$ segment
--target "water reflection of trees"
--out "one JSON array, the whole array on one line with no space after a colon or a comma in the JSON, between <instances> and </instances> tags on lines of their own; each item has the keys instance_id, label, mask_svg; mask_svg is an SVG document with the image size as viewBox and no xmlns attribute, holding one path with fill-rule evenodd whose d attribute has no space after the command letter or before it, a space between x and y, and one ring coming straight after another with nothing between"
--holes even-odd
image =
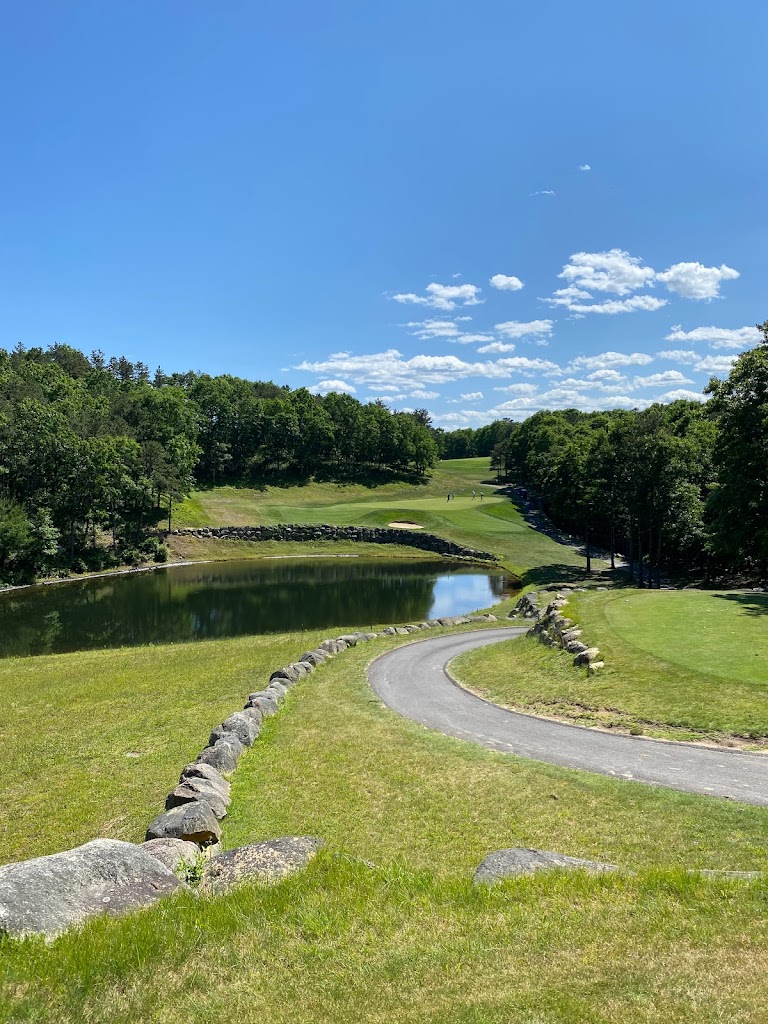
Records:
<instances>
[{"instance_id":1,"label":"water reflection of trees","mask_svg":"<svg viewBox=\"0 0 768 1024\"><path fill-rule=\"evenodd\" d=\"M318 560L259 562L244 561L179 567L161 571L36 588L0 595L0 652L3 656L49 653L105 647L174 642L340 625L362 627L377 623L425 618L429 611L438 578L454 575L480 577L489 587L489 595L499 599L505 592L505 578L433 562L366 562L358 559Z\"/></svg>"}]
</instances>

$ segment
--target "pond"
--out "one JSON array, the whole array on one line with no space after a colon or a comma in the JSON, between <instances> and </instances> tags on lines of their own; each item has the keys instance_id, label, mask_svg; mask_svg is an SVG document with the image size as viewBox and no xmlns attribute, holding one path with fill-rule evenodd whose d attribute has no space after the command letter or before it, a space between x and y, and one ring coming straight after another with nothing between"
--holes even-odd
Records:
<instances>
[{"instance_id":1,"label":"pond","mask_svg":"<svg viewBox=\"0 0 768 1024\"><path fill-rule=\"evenodd\" d=\"M365 559L356 558L241 560L193 564L22 589L0 594L0 657L63 652L99 648L178 642L336 626L358 628L454 615L489 606L507 595L511 582L504 575L438 561Z\"/></svg>"}]
</instances>

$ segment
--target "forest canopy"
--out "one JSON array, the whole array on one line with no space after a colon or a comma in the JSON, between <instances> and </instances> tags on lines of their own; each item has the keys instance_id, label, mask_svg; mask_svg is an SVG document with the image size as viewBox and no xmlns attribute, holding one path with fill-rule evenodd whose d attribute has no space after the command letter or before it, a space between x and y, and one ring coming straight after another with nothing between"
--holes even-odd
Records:
<instances>
[{"instance_id":1,"label":"forest canopy","mask_svg":"<svg viewBox=\"0 0 768 1024\"><path fill-rule=\"evenodd\" d=\"M169 374L123 358L105 359L100 351L88 356L66 345L0 352L0 583L164 556L155 528L192 489L230 482L254 486L300 480L422 480L438 460L488 455L498 476L532 492L543 509L558 526L624 555L639 566L640 582L661 578L661 566L676 572L715 561L722 568L768 575L768 321L760 327L765 341L737 358L727 380L710 380L707 403L683 400L639 410L584 412L573 409L537 412L521 423L508 420L448 432L433 428L427 411L392 412L380 401L362 403L348 394L317 395L267 382L189 372Z\"/></svg>"},{"instance_id":2,"label":"forest canopy","mask_svg":"<svg viewBox=\"0 0 768 1024\"><path fill-rule=\"evenodd\" d=\"M0 580L18 580L57 570L86 569L161 553L162 549L147 531L195 486L303 479L421 478L437 461L438 449L425 411L392 412L380 401L363 404L347 394L314 395L305 389L291 390L272 383L195 373L150 373L146 365L121 358L106 360L99 351L89 357L65 344L0 352Z\"/></svg>"}]
</instances>

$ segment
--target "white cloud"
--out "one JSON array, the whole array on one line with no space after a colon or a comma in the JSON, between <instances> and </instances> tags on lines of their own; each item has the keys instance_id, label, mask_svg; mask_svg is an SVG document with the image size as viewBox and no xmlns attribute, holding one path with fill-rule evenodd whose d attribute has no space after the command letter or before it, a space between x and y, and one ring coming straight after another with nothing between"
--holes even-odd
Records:
<instances>
[{"instance_id":1,"label":"white cloud","mask_svg":"<svg viewBox=\"0 0 768 1024\"><path fill-rule=\"evenodd\" d=\"M496 324L495 329L502 337L509 338L521 338L529 335L540 336L548 336L552 334L553 326L553 321L549 319L544 319L527 322L509 321Z\"/></svg>"},{"instance_id":2,"label":"white cloud","mask_svg":"<svg viewBox=\"0 0 768 1024\"><path fill-rule=\"evenodd\" d=\"M435 399L440 397L440 393L435 391L421 389L417 389L410 392L409 398L425 400Z\"/></svg>"},{"instance_id":3,"label":"white cloud","mask_svg":"<svg viewBox=\"0 0 768 1024\"><path fill-rule=\"evenodd\" d=\"M310 393L317 394L326 394L330 392L337 392L351 394L356 393L356 388L342 380L334 379L323 380L307 388Z\"/></svg>"},{"instance_id":4,"label":"white cloud","mask_svg":"<svg viewBox=\"0 0 768 1024\"><path fill-rule=\"evenodd\" d=\"M645 376L636 376L633 382L635 386L643 387L650 386L668 386L678 384L688 384L695 383L690 379L685 377L680 371L674 370L669 370Z\"/></svg>"},{"instance_id":5,"label":"white cloud","mask_svg":"<svg viewBox=\"0 0 768 1024\"><path fill-rule=\"evenodd\" d=\"M681 400L689 400L701 402L707 401L708 397L700 393L684 389L676 389L660 396L656 401L660 403L666 403Z\"/></svg>"},{"instance_id":6,"label":"white cloud","mask_svg":"<svg viewBox=\"0 0 768 1024\"><path fill-rule=\"evenodd\" d=\"M498 290L507 291L518 291L524 287L523 283L517 276L509 276L502 274L496 274L490 278L490 285Z\"/></svg>"},{"instance_id":7,"label":"white cloud","mask_svg":"<svg viewBox=\"0 0 768 1024\"><path fill-rule=\"evenodd\" d=\"M574 358L566 369L571 370L579 369L602 370L614 368L619 366L646 365L653 361L652 356L642 353L621 353L609 351L597 355L588 357L582 356Z\"/></svg>"},{"instance_id":8,"label":"white cloud","mask_svg":"<svg viewBox=\"0 0 768 1024\"><path fill-rule=\"evenodd\" d=\"M697 262L682 262L673 265L657 275L657 279L666 285L668 290L686 298L698 300L709 300L719 297L719 288L721 281L737 279L741 273L723 264L719 267L707 267Z\"/></svg>"},{"instance_id":9,"label":"white cloud","mask_svg":"<svg viewBox=\"0 0 768 1024\"><path fill-rule=\"evenodd\" d=\"M400 325L408 328L419 328L410 332L415 336L423 340L435 338L449 338L457 336L461 331L456 321L452 319L428 319L421 322L413 321Z\"/></svg>"},{"instance_id":10,"label":"white cloud","mask_svg":"<svg viewBox=\"0 0 768 1024\"><path fill-rule=\"evenodd\" d=\"M553 196L556 194L554 190L548 190L539 190L528 194L530 196L544 195L547 196Z\"/></svg>"},{"instance_id":11,"label":"white cloud","mask_svg":"<svg viewBox=\"0 0 768 1024\"><path fill-rule=\"evenodd\" d=\"M479 304L484 300L478 299L479 287L471 284L445 285L433 282L426 286L426 295L418 295L414 293L399 293L392 296L394 300L400 303L406 303L419 304L447 311L454 309L457 305L470 306Z\"/></svg>"},{"instance_id":12,"label":"white cloud","mask_svg":"<svg viewBox=\"0 0 768 1024\"><path fill-rule=\"evenodd\" d=\"M677 349L673 350L663 350L656 353L657 358L666 359L679 362L688 363L693 363L699 358L698 354L692 350L686 350Z\"/></svg>"},{"instance_id":13,"label":"white cloud","mask_svg":"<svg viewBox=\"0 0 768 1024\"><path fill-rule=\"evenodd\" d=\"M736 356L708 356L698 360L694 365L694 369L709 372L716 374L723 373L728 374L732 366L736 359Z\"/></svg>"},{"instance_id":14,"label":"white cloud","mask_svg":"<svg viewBox=\"0 0 768 1024\"><path fill-rule=\"evenodd\" d=\"M525 395L529 396L535 394L538 390L537 385L530 383L521 383L523 382L504 386L494 387L493 391L504 392L514 394Z\"/></svg>"},{"instance_id":15,"label":"white cloud","mask_svg":"<svg viewBox=\"0 0 768 1024\"><path fill-rule=\"evenodd\" d=\"M516 347L514 343L508 343L497 341L495 341L489 344L486 344L478 348L477 352L481 354L494 353L503 353L515 351Z\"/></svg>"},{"instance_id":16,"label":"white cloud","mask_svg":"<svg viewBox=\"0 0 768 1024\"><path fill-rule=\"evenodd\" d=\"M754 346L762 339L762 333L755 327L747 326L735 329L727 329L711 326L707 327L700 327L687 332L676 327L664 339L668 341L706 342L716 349L736 349Z\"/></svg>"},{"instance_id":17,"label":"white cloud","mask_svg":"<svg viewBox=\"0 0 768 1024\"><path fill-rule=\"evenodd\" d=\"M336 374L353 380L358 384L385 386L389 389L420 387L426 384L440 384L469 377L508 378L515 372L542 372L559 369L557 364L546 360L511 357L495 360L471 362L462 360L452 355L418 355L406 360L396 348L367 355L353 355L349 353L337 353L320 362L305 361L292 369L324 375Z\"/></svg>"},{"instance_id":18,"label":"white cloud","mask_svg":"<svg viewBox=\"0 0 768 1024\"><path fill-rule=\"evenodd\" d=\"M607 300L597 303L578 303L554 297L544 300L554 305L565 305L567 309L577 314L595 313L599 314L614 315L620 313L640 310L647 311L654 311L666 305L668 300L660 299L650 295L644 294L618 300Z\"/></svg>"},{"instance_id":19,"label":"white cloud","mask_svg":"<svg viewBox=\"0 0 768 1024\"><path fill-rule=\"evenodd\" d=\"M410 332L416 337L422 340L428 340L439 338L458 343L466 344L493 341L493 335L488 333L473 333L465 332L457 325L463 321L471 320L471 317L464 316L450 319L429 319L421 322L413 321L400 325L409 328L418 328Z\"/></svg>"},{"instance_id":20,"label":"white cloud","mask_svg":"<svg viewBox=\"0 0 768 1024\"><path fill-rule=\"evenodd\" d=\"M586 376L588 380L603 383L624 383L626 379L618 370L605 368L594 371Z\"/></svg>"},{"instance_id":21,"label":"white cloud","mask_svg":"<svg viewBox=\"0 0 768 1024\"><path fill-rule=\"evenodd\" d=\"M477 391L478 392L473 392L461 394L461 399L468 401L475 401L483 399L483 392Z\"/></svg>"},{"instance_id":22,"label":"white cloud","mask_svg":"<svg viewBox=\"0 0 768 1024\"><path fill-rule=\"evenodd\" d=\"M586 164L583 164L579 165L579 170L583 172L591 171L591 169L592 169L590 165L585 163Z\"/></svg>"},{"instance_id":23,"label":"white cloud","mask_svg":"<svg viewBox=\"0 0 768 1024\"><path fill-rule=\"evenodd\" d=\"M461 333L454 338L449 339L450 341L462 344L486 342L492 341L494 335L479 333L475 334L469 333Z\"/></svg>"},{"instance_id":24,"label":"white cloud","mask_svg":"<svg viewBox=\"0 0 768 1024\"><path fill-rule=\"evenodd\" d=\"M616 248L608 251L594 253L580 252L571 255L570 260L558 276L572 285L590 292L599 291L608 292L622 296L645 286L653 281L655 274L654 269L642 265L641 257L633 257L627 252Z\"/></svg>"}]
</instances>

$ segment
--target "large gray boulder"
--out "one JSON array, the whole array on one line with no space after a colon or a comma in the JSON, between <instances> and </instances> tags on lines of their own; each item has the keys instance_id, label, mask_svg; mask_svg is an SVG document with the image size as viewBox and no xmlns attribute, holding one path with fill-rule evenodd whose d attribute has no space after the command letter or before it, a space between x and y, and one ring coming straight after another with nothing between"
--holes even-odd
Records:
<instances>
[{"instance_id":1,"label":"large gray boulder","mask_svg":"<svg viewBox=\"0 0 768 1024\"><path fill-rule=\"evenodd\" d=\"M284 699L287 694L287 688L282 684L280 680L272 680L265 689L265 693L274 695L276 699L280 702Z\"/></svg>"},{"instance_id":2,"label":"large gray boulder","mask_svg":"<svg viewBox=\"0 0 768 1024\"><path fill-rule=\"evenodd\" d=\"M209 806L217 819L221 820L226 816L228 807L231 801L230 795L224 796L220 790L206 780L190 778L178 784L166 799L165 807L168 809L197 801L201 801Z\"/></svg>"},{"instance_id":3,"label":"large gray boulder","mask_svg":"<svg viewBox=\"0 0 768 1024\"><path fill-rule=\"evenodd\" d=\"M287 687L297 682L300 677L300 671L296 665L288 665L273 672L270 677L270 683L276 680L280 681L282 685Z\"/></svg>"},{"instance_id":4,"label":"large gray boulder","mask_svg":"<svg viewBox=\"0 0 768 1024\"><path fill-rule=\"evenodd\" d=\"M577 666L587 665L597 660L600 653L599 649L595 647L590 647L575 656L574 661L574 665Z\"/></svg>"},{"instance_id":5,"label":"large gray boulder","mask_svg":"<svg viewBox=\"0 0 768 1024\"><path fill-rule=\"evenodd\" d=\"M195 843L199 846L207 846L219 841L221 837L221 827L211 808L208 804L198 800L181 804L163 812L154 819L147 830L146 840L161 838L176 838Z\"/></svg>"},{"instance_id":6,"label":"large gray boulder","mask_svg":"<svg viewBox=\"0 0 768 1024\"><path fill-rule=\"evenodd\" d=\"M117 840L97 839L69 851L0 867L0 932L16 937L37 934L53 937L93 916L105 913L116 914L148 906L182 888L183 884L170 869L139 846Z\"/></svg>"},{"instance_id":7,"label":"large gray boulder","mask_svg":"<svg viewBox=\"0 0 768 1024\"><path fill-rule=\"evenodd\" d=\"M236 711L210 733L209 745L212 745L229 734L234 734L243 746L251 746L260 733L259 725L252 717Z\"/></svg>"},{"instance_id":8,"label":"large gray boulder","mask_svg":"<svg viewBox=\"0 0 768 1024\"><path fill-rule=\"evenodd\" d=\"M316 667L328 660L327 652L317 649L304 653L300 658L299 661L308 663L314 667Z\"/></svg>"},{"instance_id":9,"label":"large gray boulder","mask_svg":"<svg viewBox=\"0 0 768 1024\"><path fill-rule=\"evenodd\" d=\"M251 844L228 851L211 858L205 867L203 875L203 885L218 893L239 882L254 881L272 884L304 868L324 844L322 840L308 836L296 837L287 837Z\"/></svg>"},{"instance_id":10,"label":"large gray boulder","mask_svg":"<svg viewBox=\"0 0 768 1024\"><path fill-rule=\"evenodd\" d=\"M140 848L175 873L183 866L194 866L200 853L198 846L192 842L170 838L163 838L145 841Z\"/></svg>"},{"instance_id":11,"label":"large gray boulder","mask_svg":"<svg viewBox=\"0 0 768 1024\"><path fill-rule=\"evenodd\" d=\"M615 865L572 857L554 852L535 849L517 848L510 848L496 851L488 855L477 868L473 877L474 884L494 884L507 878L533 874L538 871L557 869L584 870L594 874L619 870Z\"/></svg>"},{"instance_id":12,"label":"large gray boulder","mask_svg":"<svg viewBox=\"0 0 768 1024\"><path fill-rule=\"evenodd\" d=\"M212 745L205 748L196 759L198 763L207 763L220 772L228 773L234 771L238 761L245 748L233 733L224 736Z\"/></svg>"},{"instance_id":13,"label":"large gray boulder","mask_svg":"<svg viewBox=\"0 0 768 1024\"><path fill-rule=\"evenodd\" d=\"M231 785L218 770L206 763L202 762L188 764L182 771L179 780L181 784L192 779L200 779L204 780L214 787L222 796L228 800L231 789Z\"/></svg>"},{"instance_id":14,"label":"large gray boulder","mask_svg":"<svg viewBox=\"0 0 768 1024\"><path fill-rule=\"evenodd\" d=\"M257 707L264 718L268 717L277 713L279 709L278 697L275 691L268 692L265 690L260 692L250 694L246 706L246 710Z\"/></svg>"}]
</instances>

